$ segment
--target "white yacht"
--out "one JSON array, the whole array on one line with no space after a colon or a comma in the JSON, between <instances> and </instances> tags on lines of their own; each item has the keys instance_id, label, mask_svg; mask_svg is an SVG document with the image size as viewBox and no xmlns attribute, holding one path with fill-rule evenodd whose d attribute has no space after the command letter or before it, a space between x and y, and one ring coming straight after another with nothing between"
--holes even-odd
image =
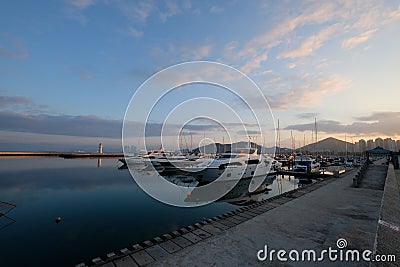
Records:
<instances>
[{"instance_id":1,"label":"white yacht","mask_svg":"<svg viewBox=\"0 0 400 267\"><path fill-rule=\"evenodd\" d=\"M214 159L208 160L194 166L185 168L185 171L190 172L193 177L201 183L209 183L218 179L218 181L230 181L248 178L266 176L270 174L275 174L275 172L272 168L272 161L265 160L262 156L256 154L256 152L252 154L246 153L223 153L218 157Z\"/></svg>"},{"instance_id":2,"label":"white yacht","mask_svg":"<svg viewBox=\"0 0 400 267\"><path fill-rule=\"evenodd\" d=\"M296 172L304 173L308 174L313 173L318 173L320 170L320 163L318 162L316 162L316 160L307 156L301 156L295 158L295 164L293 167L293 171Z\"/></svg>"},{"instance_id":3,"label":"white yacht","mask_svg":"<svg viewBox=\"0 0 400 267\"><path fill-rule=\"evenodd\" d=\"M192 166L194 166L204 161L204 160L199 158L197 159L190 159L185 156L181 155L176 155L178 156L166 157L161 157L156 159L152 159L151 162L156 166L161 165L164 169L159 173L163 172L173 174L180 171L185 168Z\"/></svg>"},{"instance_id":4,"label":"white yacht","mask_svg":"<svg viewBox=\"0 0 400 267\"><path fill-rule=\"evenodd\" d=\"M282 163L276 160L272 157L267 155L262 155L261 158L267 165L271 164L274 171L278 171L282 169Z\"/></svg>"}]
</instances>

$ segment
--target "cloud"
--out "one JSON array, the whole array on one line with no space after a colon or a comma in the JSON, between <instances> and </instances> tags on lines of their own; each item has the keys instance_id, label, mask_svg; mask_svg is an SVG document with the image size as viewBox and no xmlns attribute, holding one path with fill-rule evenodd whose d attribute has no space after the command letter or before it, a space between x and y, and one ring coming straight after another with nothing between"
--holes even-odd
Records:
<instances>
[{"instance_id":1,"label":"cloud","mask_svg":"<svg viewBox=\"0 0 400 267\"><path fill-rule=\"evenodd\" d=\"M397 126L400 125L400 112L377 112L370 115L357 118L355 119L359 120L349 124L344 124L338 121L330 120L322 120L318 121L318 131L330 134L344 133L353 134L357 136L361 136L365 135L369 136L378 135L392 136L396 136L400 135L400 128ZM314 129L314 123L309 123L305 124L298 124L290 125L285 128L286 130L309 131Z\"/></svg>"},{"instance_id":2,"label":"cloud","mask_svg":"<svg viewBox=\"0 0 400 267\"><path fill-rule=\"evenodd\" d=\"M237 41L229 42L223 49L224 60L242 66L242 68L256 73L260 73L264 65L259 63L258 69L256 63L252 69L247 67L261 55L268 54L278 54L277 58L283 59L306 58L312 55L329 41L353 35L356 32L364 32L363 34L345 40L342 45L345 49L352 48L369 38L383 25L388 23L400 17L400 6L395 10L382 3L378 3L375 1L343 1L336 2L322 1L310 1L285 7L290 9L285 12L278 12L276 16L269 16L266 24L272 25L265 30L260 32L248 41L243 43L238 43ZM302 43L297 47L292 46L299 43L298 36L301 36ZM286 67L293 68L293 62ZM285 49L284 45L290 47Z\"/></svg>"},{"instance_id":3,"label":"cloud","mask_svg":"<svg viewBox=\"0 0 400 267\"><path fill-rule=\"evenodd\" d=\"M145 23L147 19L150 15L152 12L156 10L156 6L154 2L155 1L126 1L122 0L116 2L118 7L123 14L130 20L135 21L140 21L141 23Z\"/></svg>"},{"instance_id":4,"label":"cloud","mask_svg":"<svg viewBox=\"0 0 400 267\"><path fill-rule=\"evenodd\" d=\"M270 90L265 93L272 108L279 109L283 109L297 107L311 107L317 105L321 97L328 94L333 94L346 88L350 85L350 81L338 75L332 75L328 76L317 74L305 73L307 74L298 75L294 76L291 83L284 85L279 85L282 87L291 88L283 92L282 89L274 90L274 88L269 85L266 87ZM279 91L279 93L275 93L275 91Z\"/></svg>"},{"instance_id":5,"label":"cloud","mask_svg":"<svg viewBox=\"0 0 400 267\"><path fill-rule=\"evenodd\" d=\"M298 11L299 15L286 17L282 20L269 31L262 33L255 37L245 44L243 49L239 51L239 55L247 57L258 53L261 51L267 51L283 42L283 37L288 35L297 29L297 28L306 24L321 24L332 20L337 12L335 12L335 5L329 2L318 2Z\"/></svg>"},{"instance_id":6,"label":"cloud","mask_svg":"<svg viewBox=\"0 0 400 267\"><path fill-rule=\"evenodd\" d=\"M400 118L400 112L375 112L370 115L366 116L355 117L356 120L359 121L369 122L374 121L378 121L382 119L383 118L391 117Z\"/></svg>"},{"instance_id":7,"label":"cloud","mask_svg":"<svg viewBox=\"0 0 400 267\"><path fill-rule=\"evenodd\" d=\"M143 35L143 31L141 31L131 26L128 29L127 33L131 36L135 37L136 38L141 37Z\"/></svg>"},{"instance_id":8,"label":"cloud","mask_svg":"<svg viewBox=\"0 0 400 267\"><path fill-rule=\"evenodd\" d=\"M373 29L364 32L357 36L352 37L344 40L342 43L342 48L346 49L347 50L353 49L353 48L362 43L365 42L370 39L377 30L378 29Z\"/></svg>"},{"instance_id":9,"label":"cloud","mask_svg":"<svg viewBox=\"0 0 400 267\"><path fill-rule=\"evenodd\" d=\"M17 111L15 110L33 113L39 112L37 111L41 110L45 110L47 107L47 105L39 105L35 103L31 99L21 96L0 96L0 110L4 111L8 110Z\"/></svg>"},{"instance_id":10,"label":"cloud","mask_svg":"<svg viewBox=\"0 0 400 267\"><path fill-rule=\"evenodd\" d=\"M224 11L224 9L215 5L213 5L210 9L210 13L217 14L215 13L220 13Z\"/></svg>"},{"instance_id":11,"label":"cloud","mask_svg":"<svg viewBox=\"0 0 400 267\"><path fill-rule=\"evenodd\" d=\"M83 14L83 11L91 6L95 5L97 2L97 0L67 0L65 1L67 5L63 10L65 16L71 19L78 21L80 24L85 25L88 21L87 17Z\"/></svg>"},{"instance_id":12,"label":"cloud","mask_svg":"<svg viewBox=\"0 0 400 267\"><path fill-rule=\"evenodd\" d=\"M3 35L0 35L1 39L0 40L0 55L3 55L10 58L17 59L26 59L30 56L26 50L19 39L11 36L10 35L2 34Z\"/></svg>"},{"instance_id":13,"label":"cloud","mask_svg":"<svg viewBox=\"0 0 400 267\"><path fill-rule=\"evenodd\" d=\"M3 109L7 107L13 107L17 105L25 105L32 104L32 101L29 99L25 97L19 96L0 96L0 109Z\"/></svg>"},{"instance_id":14,"label":"cloud","mask_svg":"<svg viewBox=\"0 0 400 267\"><path fill-rule=\"evenodd\" d=\"M313 119L319 115L319 113L314 113L310 112L308 113L300 113L296 115L297 118L302 119L311 119L311 118Z\"/></svg>"},{"instance_id":15,"label":"cloud","mask_svg":"<svg viewBox=\"0 0 400 267\"><path fill-rule=\"evenodd\" d=\"M177 2L170 0L166 0L165 3L165 10L159 12L159 15L162 22L166 22L168 18L169 18L181 13L182 11Z\"/></svg>"},{"instance_id":16,"label":"cloud","mask_svg":"<svg viewBox=\"0 0 400 267\"><path fill-rule=\"evenodd\" d=\"M324 42L330 38L335 32L338 28L338 24L334 24L325 28L316 34L309 37L301 44L299 48L289 51L282 52L278 57L279 58L294 58L305 57L310 55L320 48Z\"/></svg>"},{"instance_id":17,"label":"cloud","mask_svg":"<svg viewBox=\"0 0 400 267\"><path fill-rule=\"evenodd\" d=\"M266 61L268 57L267 54L262 54L262 55L254 57L254 58L246 62L246 63L241 69L244 73L248 74L252 72L252 70L257 69L259 68L262 62Z\"/></svg>"},{"instance_id":18,"label":"cloud","mask_svg":"<svg viewBox=\"0 0 400 267\"><path fill-rule=\"evenodd\" d=\"M96 2L96 0L67 0L66 3L72 6L80 9L84 9L90 6L95 4Z\"/></svg>"},{"instance_id":19,"label":"cloud","mask_svg":"<svg viewBox=\"0 0 400 267\"><path fill-rule=\"evenodd\" d=\"M0 112L0 130L5 131L26 132L43 134L76 136L91 137L102 137L119 138L121 135L122 122L118 120L110 120L101 118L94 116L80 116L58 115L54 115L42 114L36 115L12 112L4 112Z\"/></svg>"},{"instance_id":20,"label":"cloud","mask_svg":"<svg viewBox=\"0 0 400 267\"><path fill-rule=\"evenodd\" d=\"M85 81L90 81L92 80L92 76L86 71L82 69L78 68L79 69L74 69L74 71L79 77L81 79Z\"/></svg>"},{"instance_id":21,"label":"cloud","mask_svg":"<svg viewBox=\"0 0 400 267\"><path fill-rule=\"evenodd\" d=\"M296 64L294 63L288 63L287 65L288 69L294 69L296 66Z\"/></svg>"},{"instance_id":22,"label":"cloud","mask_svg":"<svg viewBox=\"0 0 400 267\"><path fill-rule=\"evenodd\" d=\"M254 130L249 130L245 131L241 130L242 131L237 131L237 134L240 135L260 135L261 133L260 131Z\"/></svg>"}]
</instances>

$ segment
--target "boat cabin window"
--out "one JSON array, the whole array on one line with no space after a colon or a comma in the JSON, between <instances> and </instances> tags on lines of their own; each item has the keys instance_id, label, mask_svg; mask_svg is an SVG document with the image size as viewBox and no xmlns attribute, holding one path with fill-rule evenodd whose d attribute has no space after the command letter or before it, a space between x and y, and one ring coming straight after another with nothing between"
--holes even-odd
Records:
<instances>
[{"instance_id":1,"label":"boat cabin window","mask_svg":"<svg viewBox=\"0 0 400 267\"><path fill-rule=\"evenodd\" d=\"M246 161L246 164L250 165L251 164L258 164L259 162L259 160L257 159L250 159Z\"/></svg>"},{"instance_id":2,"label":"boat cabin window","mask_svg":"<svg viewBox=\"0 0 400 267\"><path fill-rule=\"evenodd\" d=\"M308 162L306 161L301 161L296 163L299 165L302 166L307 166L308 164Z\"/></svg>"},{"instance_id":3,"label":"boat cabin window","mask_svg":"<svg viewBox=\"0 0 400 267\"><path fill-rule=\"evenodd\" d=\"M234 158L235 156L231 154L222 154L224 155L220 155L218 159L225 159Z\"/></svg>"}]
</instances>

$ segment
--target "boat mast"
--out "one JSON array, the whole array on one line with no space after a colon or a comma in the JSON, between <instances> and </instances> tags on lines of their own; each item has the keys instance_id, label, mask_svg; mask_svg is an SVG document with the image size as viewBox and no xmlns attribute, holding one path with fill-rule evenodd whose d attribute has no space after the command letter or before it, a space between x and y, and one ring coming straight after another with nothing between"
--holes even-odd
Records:
<instances>
[{"instance_id":1,"label":"boat mast","mask_svg":"<svg viewBox=\"0 0 400 267\"><path fill-rule=\"evenodd\" d=\"M292 149L292 154L295 154L295 147L293 133L291 130L291 135Z\"/></svg>"},{"instance_id":2,"label":"boat mast","mask_svg":"<svg viewBox=\"0 0 400 267\"><path fill-rule=\"evenodd\" d=\"M317 152L317 150L316 152L317 146L316 148L318 140L317 131L317 125L316 116L315 118L315 137L314 150L315 156Z\"/></svg>"},{"instance_id":3,"label":"boat mast","mask_svg":"<svg viewBox=\"0 0 400 267\"><path fill-rule=\"evenodd\" d=\"M280 155L280 145L281 147L280 142L280 129L279 118L278 121L278 126L277 130L278 140L278 155Z\"/></svg>"},{"instance_id":4,"label":"boat mast","mask_svg":"<svg viewBox=\"0 0 400 267\"><path fill-rule=\"evenodd\" d=\"M190 148L190 152L192 152L193 148L193 143L192 132L191 134L191 141Z\"/></svg>"}]
</instances>

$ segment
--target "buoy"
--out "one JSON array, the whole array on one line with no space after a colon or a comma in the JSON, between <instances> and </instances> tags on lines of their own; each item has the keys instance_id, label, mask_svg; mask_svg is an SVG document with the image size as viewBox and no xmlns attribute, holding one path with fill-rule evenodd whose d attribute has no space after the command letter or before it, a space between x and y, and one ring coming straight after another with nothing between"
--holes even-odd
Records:
<instances>
[{"instance_id":1,"label":"buoy","mask_svg":"<svg viewBox=\"0 0 400 267\"><path fill-rule=\"evenodd\" d=\"M61 221L61 217L57 217L55 221L56 221L56 223L62 222Z\"/></svg>"}]
</instances>

